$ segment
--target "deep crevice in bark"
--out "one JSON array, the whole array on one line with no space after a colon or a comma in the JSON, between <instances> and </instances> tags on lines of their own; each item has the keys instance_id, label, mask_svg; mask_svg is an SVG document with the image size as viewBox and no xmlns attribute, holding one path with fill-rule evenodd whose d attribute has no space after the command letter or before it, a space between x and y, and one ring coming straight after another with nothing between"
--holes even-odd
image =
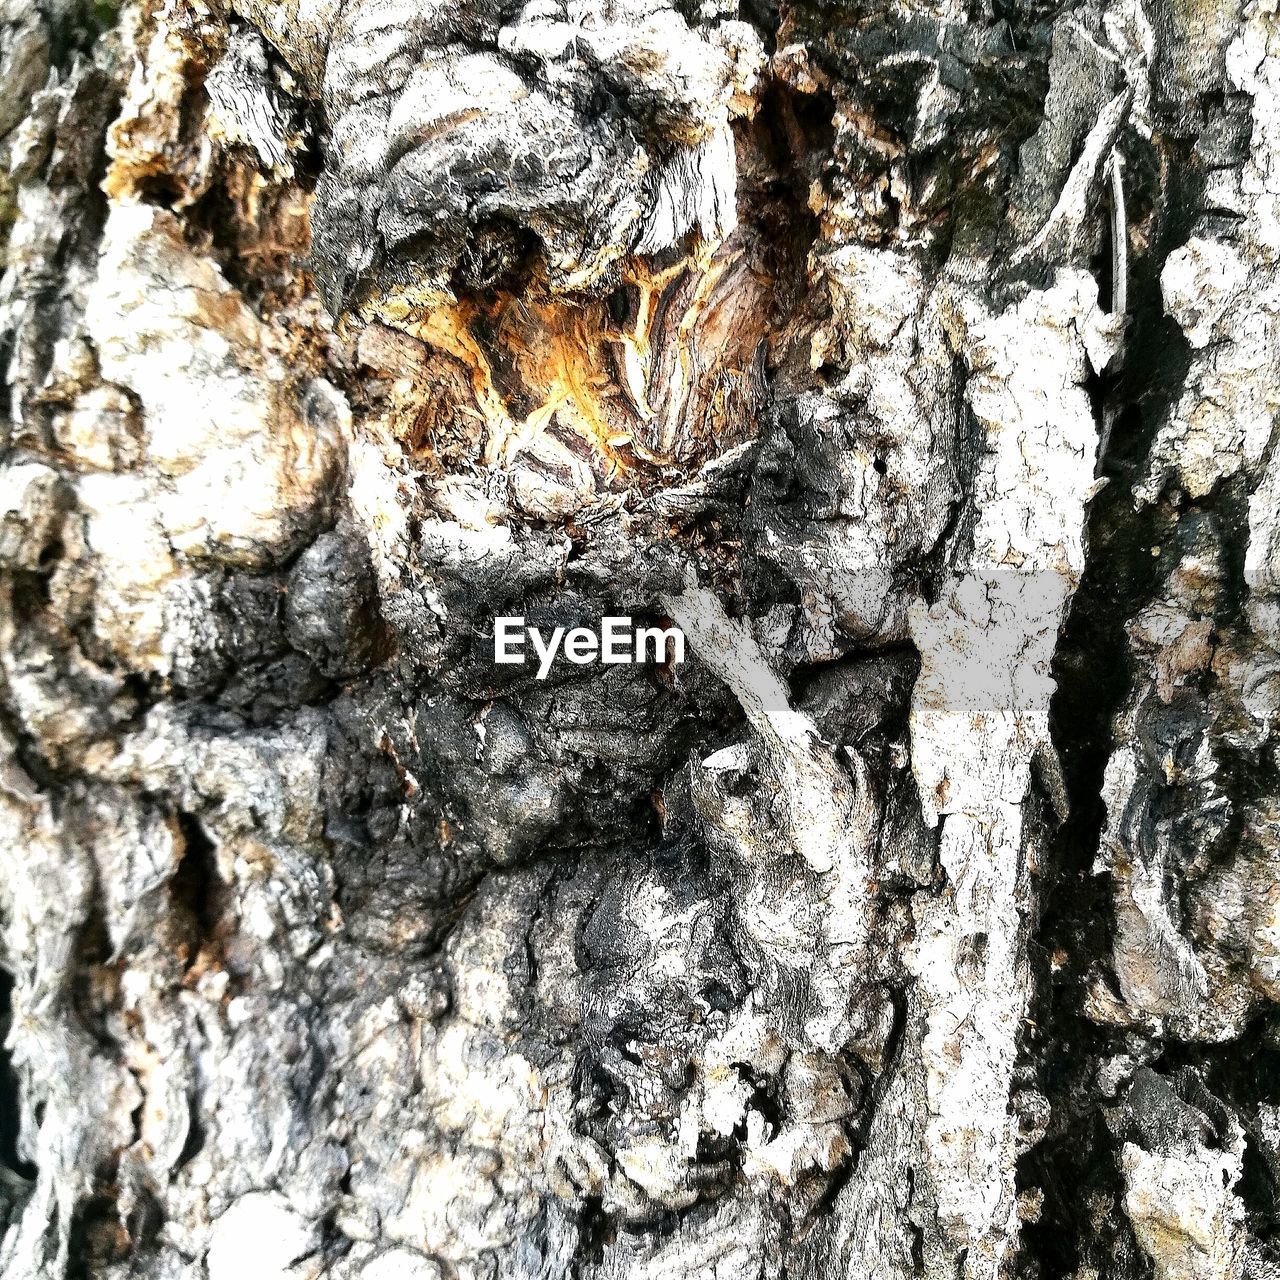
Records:
<instances>
[{"instance_id":1,"label":"deep crevice in bark","mask_svg":"<svg viewBox=\"0 0 1280 1280\"><path fill-rule=\"evenodd\" d=\"M36 1167L18 1154L20 1105L20 1086L9 1053L3 1046L8 1039L11 1027L13 980L4 969L0 967L0 1165L21 1179L29 1181L35 1177ZM8 1191L0 1191L8 1199Z\"/></svg>"}]
</instances>

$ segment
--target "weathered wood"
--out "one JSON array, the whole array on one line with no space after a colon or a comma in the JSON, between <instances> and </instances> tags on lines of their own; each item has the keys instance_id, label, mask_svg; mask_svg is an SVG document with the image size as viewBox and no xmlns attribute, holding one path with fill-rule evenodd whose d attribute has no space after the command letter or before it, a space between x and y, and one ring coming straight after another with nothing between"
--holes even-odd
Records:
<instances>
[{"instance_id":1,"label":"weathered wood","mask_svg":"<svg viewBox=\"0 0 1280 1280\"><path fill-rule=\"evenodd\" d=\"M0 202L5 449L0 464L0 1273L8 1280L406 1280L591 1277L1261 1280L1279 1273L1280 825L1276 796L1280 469L1274 449L1280 337L1280 25L1270 7L1086 0L1071 8L574 0L430 5L401 0L0 0ZM685 662L495 664L495 618L566 631L620 615L685 633Z\"/></svg>"}]
</instances>

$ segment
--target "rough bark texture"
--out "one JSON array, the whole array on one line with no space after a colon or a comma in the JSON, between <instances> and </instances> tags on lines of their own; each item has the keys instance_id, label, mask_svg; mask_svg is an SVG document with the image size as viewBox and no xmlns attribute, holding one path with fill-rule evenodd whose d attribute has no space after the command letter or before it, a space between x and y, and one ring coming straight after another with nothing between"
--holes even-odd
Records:
<instances>
[{"instance_id":1,"label":"rough bark texture","mask_svg":"<svg viewBox=\"0 0 1280 1280\"><path fill-rule=\"evenodd\" d=\"M7 1280L821 1279L1266 1280L1280 1275L1280 808L1274 728L1280 700L1280 22L1273 0L901 0L896 4L694 0L0 0L0 337L4 388L0 515L0 1274ZM517 613L544 627L625 615L679 623L690 643L684 665L511 667L492 662L493 618Z\"/></svg>"}]
</instances>

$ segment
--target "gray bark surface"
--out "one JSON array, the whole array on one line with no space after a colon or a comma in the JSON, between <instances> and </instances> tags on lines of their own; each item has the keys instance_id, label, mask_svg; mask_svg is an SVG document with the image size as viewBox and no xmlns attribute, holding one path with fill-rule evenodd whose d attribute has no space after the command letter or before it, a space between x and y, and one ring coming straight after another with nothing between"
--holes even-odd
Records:
<instances>
[{"instance_id":1,"label":"gray bark surface","mask_svg":"<svg viewBox=\"0 0 1280 1280\"><path fill-rule=\"evenodd\" d=\"M1268 0L850 3L692 0L0 0L0 1032L0 1275L5 1280L835 1280L1275 1280L1280 1271L1280 804L1274 731L1280 700L1280 18ZM567 628L619 614L684 630L684 664L495 666L496 616Z\"/></svg>"}]
</instances>

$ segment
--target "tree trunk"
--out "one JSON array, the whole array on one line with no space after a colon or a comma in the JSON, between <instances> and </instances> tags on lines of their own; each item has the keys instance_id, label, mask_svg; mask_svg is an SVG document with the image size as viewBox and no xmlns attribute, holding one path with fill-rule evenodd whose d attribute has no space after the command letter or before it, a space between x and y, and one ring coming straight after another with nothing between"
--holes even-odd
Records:
<instances>
[{"instance_id":1,"label":"tree trunk","mask_svg":"<svg viewBox=\"0 0 1280 1280\"><path fill-rule=\"evenodd\" d=\"M6 446L0 467L0 1268L4 1280L412 1280L514 1278L1262 1280L1280 1275L1280 829L1275 728L1280 658L1280 462L1274 450L1280 346L1280 20L1266 1L862 5L823 0L458 0L0 0L0 214ZM638 663L495 661L497 619L596 631L612 616L679 633Z\"/></svg>"}]
</instances>

